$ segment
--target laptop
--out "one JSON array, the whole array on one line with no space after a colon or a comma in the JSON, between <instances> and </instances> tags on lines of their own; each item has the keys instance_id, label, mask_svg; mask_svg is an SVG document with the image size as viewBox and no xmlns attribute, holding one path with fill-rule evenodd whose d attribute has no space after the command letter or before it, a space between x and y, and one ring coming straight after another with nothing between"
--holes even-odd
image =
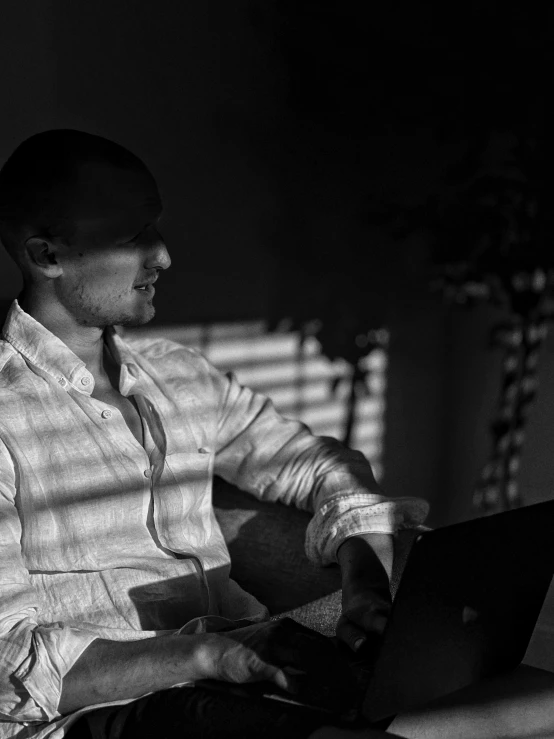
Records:
<instances>
[{"instance_id":1,"label":"laptop","mask_svg":"<svg viewBox=\"0 0 554 739\"><path fill-rule=\"evenodd\" d=\"M380 725L400 712L424 704L483 679L516 668L523 659L554 573L554 500L420 533L415 540L409 555L382 640L374 654L361 657L343 647L342 653L348 661L356 690L351 690L348 703L331 701L332 686L306 684L296 696L264 683L237 685L211 680L199 681L197 685L251 699L284 701L292 706L329 715L346 724L363 722Z\"/></svg>"}]
</instances>

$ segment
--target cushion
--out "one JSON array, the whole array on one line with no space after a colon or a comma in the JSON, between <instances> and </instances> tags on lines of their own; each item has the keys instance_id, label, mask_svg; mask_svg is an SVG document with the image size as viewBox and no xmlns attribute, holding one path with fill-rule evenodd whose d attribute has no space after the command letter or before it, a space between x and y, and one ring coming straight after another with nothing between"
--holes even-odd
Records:
<instances>
[{"instance_id":1,"label":"cushion","mask_svg":"<svg viewBox=\"0 0 554 739\"><path fill-rule=\"evenodd\" d=\"M263 502L216 477L214 483L213 502L217 518L228 545L231 557L231 577L268 607L271 616L289 615L296 620L329 636L333 636L341 610L341 577L338 565L323 567L311 563L305 555L304 546L305 531L311 516L306 512L278 503ZM408 553L418 532L405 530L395 537L395 551L391 590L394 597Z\"/></svg>"}]
</instances>

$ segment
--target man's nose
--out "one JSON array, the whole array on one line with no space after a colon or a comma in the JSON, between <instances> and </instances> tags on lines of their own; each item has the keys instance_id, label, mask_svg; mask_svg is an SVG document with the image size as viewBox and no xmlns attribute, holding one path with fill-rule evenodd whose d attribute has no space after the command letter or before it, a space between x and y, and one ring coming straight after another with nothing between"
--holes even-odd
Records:
<instances>
[{"instance_id":1,"label":"man's nose","mask_svg":"<svg viewBox=\"0 0 554 739\"><path fill-rule=\"evenodd\" d=\"M146 266L151 269L154 268L162 270L169 268L171 261L166 245L161 234L154 229L151 229L148 257L146 261Z\"/></svg>"}]
</instances>

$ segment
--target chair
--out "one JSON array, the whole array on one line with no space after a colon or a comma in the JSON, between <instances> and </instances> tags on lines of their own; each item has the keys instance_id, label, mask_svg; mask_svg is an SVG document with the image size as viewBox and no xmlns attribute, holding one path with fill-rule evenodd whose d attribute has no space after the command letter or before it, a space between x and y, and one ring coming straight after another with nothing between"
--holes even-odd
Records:
<instances>
[{"instance_id":1,"label":"chair","mask_svg":"<svg viewBox=\"0 0 554 739\"><path fill-rule=\"evenodd\" d=\"M262 502L217 477L214 482L213 501L216 515L229 548L231 559L231 577L268 607L271 616L287 615L327 636L334 636L336 624L341 613L341 580L338 566L322 567L312 564L304 553L304 535L311 514L282 504ZM401 531L394 540L395 552L391 582L391 593L394 598L409 551L418 533L418 529Z\"/></svg>"},{"instance_id":2,"label":"chair","mask_svg":"<svg viewBox=\"0 0 554 739\"><path fill-rule=\"evenodd\" d=\"M254 595L267 606L272 616L289 615L299 622L327 636L333 636L341 610L340 572L338 566L318 567L308 561L304 552L304 535L310 514L278 503L264 503L218 479L214 487L214 504L217 516L230 550L232 564L231 575L243 588ZM400 531L394 540L394 563L391 581L391 594L395 596L410 549L418 534L425 526L418 529ZM534 660L525 659L523 663L541 668L523 666L524 675L531 674L543 684L551 666L545 663L549 656L539 653L545 649L543 640L538 642ZM367 737L390 739L398 735L376 729L368 732ZM540 700L541 692L536 690L536 697L530 696L528 700ZM541 734L545 739L554 735ZM514 713L516 724L520 723ZM552 690L550 682L547 689Z\"/></svg>"}]
</instances>

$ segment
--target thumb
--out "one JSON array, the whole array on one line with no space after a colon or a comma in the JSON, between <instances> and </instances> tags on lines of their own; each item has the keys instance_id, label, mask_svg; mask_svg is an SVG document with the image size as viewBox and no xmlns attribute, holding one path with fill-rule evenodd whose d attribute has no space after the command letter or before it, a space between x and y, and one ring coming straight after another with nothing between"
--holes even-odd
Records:
<instances>
[{"instance_id":1,"label":"thumb","mask_svg":"<svg viewBox=\"0 0 554 739\"><path fill-rule=\"evenodd\" d=\"M252 665L252 674L251 679L257 681L268 681L289 692L293 692L293 685L292 681L283 669L271 664L265 662L258 658L255 664Z\"/></svg>"},{"instance_id":2,"label":"thumb","mask_svg":"<svg viewBox=\"0 0 554 739\"><path fill-rule=\"evenodd\" d=\"M289 676L280 668L268 666L270 670L273 674L268 678L276 685L280 688L288 692L295 692L293 682Z\"/></svg>"},{"instance_id":3,"label":"thumb","mask_svg":"<svg viewBox=\"0 0 554 739\"><path fill-rule=\"evenodd\" d=\"M356 652L363 646L367 639L366 634L362 629L350 621L345 615L341 615L337 624L336 633L336 637L349 646L352 651Z\"/></svg>"}]
</instances>

